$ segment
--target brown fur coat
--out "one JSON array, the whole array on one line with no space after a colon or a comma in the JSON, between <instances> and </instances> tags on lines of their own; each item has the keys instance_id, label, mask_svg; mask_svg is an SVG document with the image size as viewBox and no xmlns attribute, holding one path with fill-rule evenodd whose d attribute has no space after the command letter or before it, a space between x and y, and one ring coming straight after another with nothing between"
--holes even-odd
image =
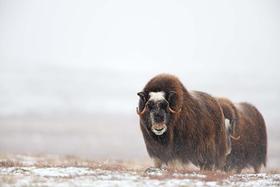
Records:
<instances>
[{"instance_id":1,"label":"brown fur coat","mask_svg":"<svg viewBox=\"0 0 280 187\"><path fill-rule=\"evenodd\" d=\"M265 122L261 114L253 105L246 103L233 104L229 99L223 99L219 98L218 100L223 110L225 117L234 123L233 137L240 137L236 139L232 139L232 148L231 152L227 157L225 168L226 171L235 170L239 173L246 167L253 167L256 173L259 172L262 165L266 166L267 148L267 138Z\"/></svg>"},{"instance_id":2,"label":"brown fur coat","mask_svg":"<svg viewBox=\"0 0 280 187\"><path fill-rule=\"evenodd\" d=\"M139 101L139 111L144 110L146 102L148 101L150 92L158 92L163 91L166 95L166 99L170 107L178 113L170 113L166 110L166 114L168 117L167 132L160 136L155 135L151 130L151 123L149 110L142 115L140 115L140 125L148 153L155 161L156 167L160 167L163 163L168 165L174 161L178 161L183 164L186 164L190 162L202 169L223 169L225 163L227 146L226 141L226 136L224 122L224 117L220 106L215 98L205 93L197 91L193 91L189 92L183 85L177 77L166 74L161 74L151 79L146 85L141 93L141 98ZM175 93L175 96L168 96L169 93Z\"/></svg>"}]
</instances>

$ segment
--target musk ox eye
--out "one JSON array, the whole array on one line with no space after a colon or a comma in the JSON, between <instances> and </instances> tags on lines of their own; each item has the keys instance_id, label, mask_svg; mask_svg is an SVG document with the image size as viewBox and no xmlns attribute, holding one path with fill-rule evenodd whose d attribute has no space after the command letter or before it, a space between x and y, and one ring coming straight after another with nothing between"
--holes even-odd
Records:
<instances>
[{"instance_id":1,"label":"musk ox eye","mask_svg":"<svg viewBox=\"0 0 280 187\"><path fill-rule=\"evenodd\" d=\"M147 107L150 111L151 110L155 108L155 103L150 101L148 102L147 103Z\"/></svg>"},{"instance_id":2,"label":"musk ox eye","mask_svg":"<svg viewBox=\"0 0 280 187\"><path fill-rule=\"evenodd\" d=\"M168 107L168 103L166 102L162 102L159 104L160 108L165 109Z\"/></svg>"}]
</instances>

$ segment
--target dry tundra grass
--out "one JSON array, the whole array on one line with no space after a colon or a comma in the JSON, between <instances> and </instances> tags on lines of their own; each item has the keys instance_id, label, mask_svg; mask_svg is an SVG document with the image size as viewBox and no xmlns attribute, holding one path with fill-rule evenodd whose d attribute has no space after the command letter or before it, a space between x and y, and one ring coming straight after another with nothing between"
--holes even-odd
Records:
<instances>
[{"instance_id":1,"label":"dry tundra grass","mask_svg":"<svg viewBox=\"0 0 280 187\"><path fill-rule=\"evenodd\" d=\"M256 174L251 174L254 172L250 170L238 175L233 173L202 171L192 168L181 170L164 169L164 170L153 169L144 172L150 166L150 162L139 161L105 160L93 161L70 156L63 157L59 156L44 155L38 156L14 155L0 155L0 182L1 186L51 186L55 185L64 186L92 186L96 185L101 186L156 186L160 185L167 186L247 186L280 186L280 173L278 169L269 170L265 170L264 173Z\"/></svg>"}]
</instances>

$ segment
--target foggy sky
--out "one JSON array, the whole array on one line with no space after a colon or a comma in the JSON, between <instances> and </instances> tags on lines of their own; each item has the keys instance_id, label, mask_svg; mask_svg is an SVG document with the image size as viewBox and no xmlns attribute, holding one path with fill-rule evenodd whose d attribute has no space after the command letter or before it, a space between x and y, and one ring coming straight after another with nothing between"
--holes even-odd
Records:
<instances>
[{"instance_id":1,"label":"foggy sky","mask_svg":"<svg viewBox=\"0 0 280 187\"><path fill-rule=\"evenodd\" d=\"M72 112L90 113L103 112L112 112L135 113L135 107L138 99L136 93L142 89L147 81L153 76L162 72L175 74L183 81L187 88L209 92L213 95L230 97L234 101L241 101L245 100L253 103L263 110L267 117L274 120L279 119L277 112L280 101L280 77L279 73L280 51L280 1L149 1L53 1L24 0L24 1L0 0L0 115L22 115L31 113L40 114Z\"/></svg>"}]
</instances>

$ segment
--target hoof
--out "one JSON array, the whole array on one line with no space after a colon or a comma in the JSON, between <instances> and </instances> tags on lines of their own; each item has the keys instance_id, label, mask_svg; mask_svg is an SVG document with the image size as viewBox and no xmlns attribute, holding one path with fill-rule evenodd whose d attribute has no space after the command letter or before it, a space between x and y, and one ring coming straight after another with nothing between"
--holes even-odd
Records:
<instances>
[{"instance_id":1,"label":"hoof","mask_svg":"<svg viewBox=\"0 0 280 187\"><path fill-rule=\"evenodd\" d=\"M162 168L150 167L146 169L144 173L150 175L158 175L156 176L161 175L165 172L166 172L166 169Z\"/></svg>"}]
</instances>

